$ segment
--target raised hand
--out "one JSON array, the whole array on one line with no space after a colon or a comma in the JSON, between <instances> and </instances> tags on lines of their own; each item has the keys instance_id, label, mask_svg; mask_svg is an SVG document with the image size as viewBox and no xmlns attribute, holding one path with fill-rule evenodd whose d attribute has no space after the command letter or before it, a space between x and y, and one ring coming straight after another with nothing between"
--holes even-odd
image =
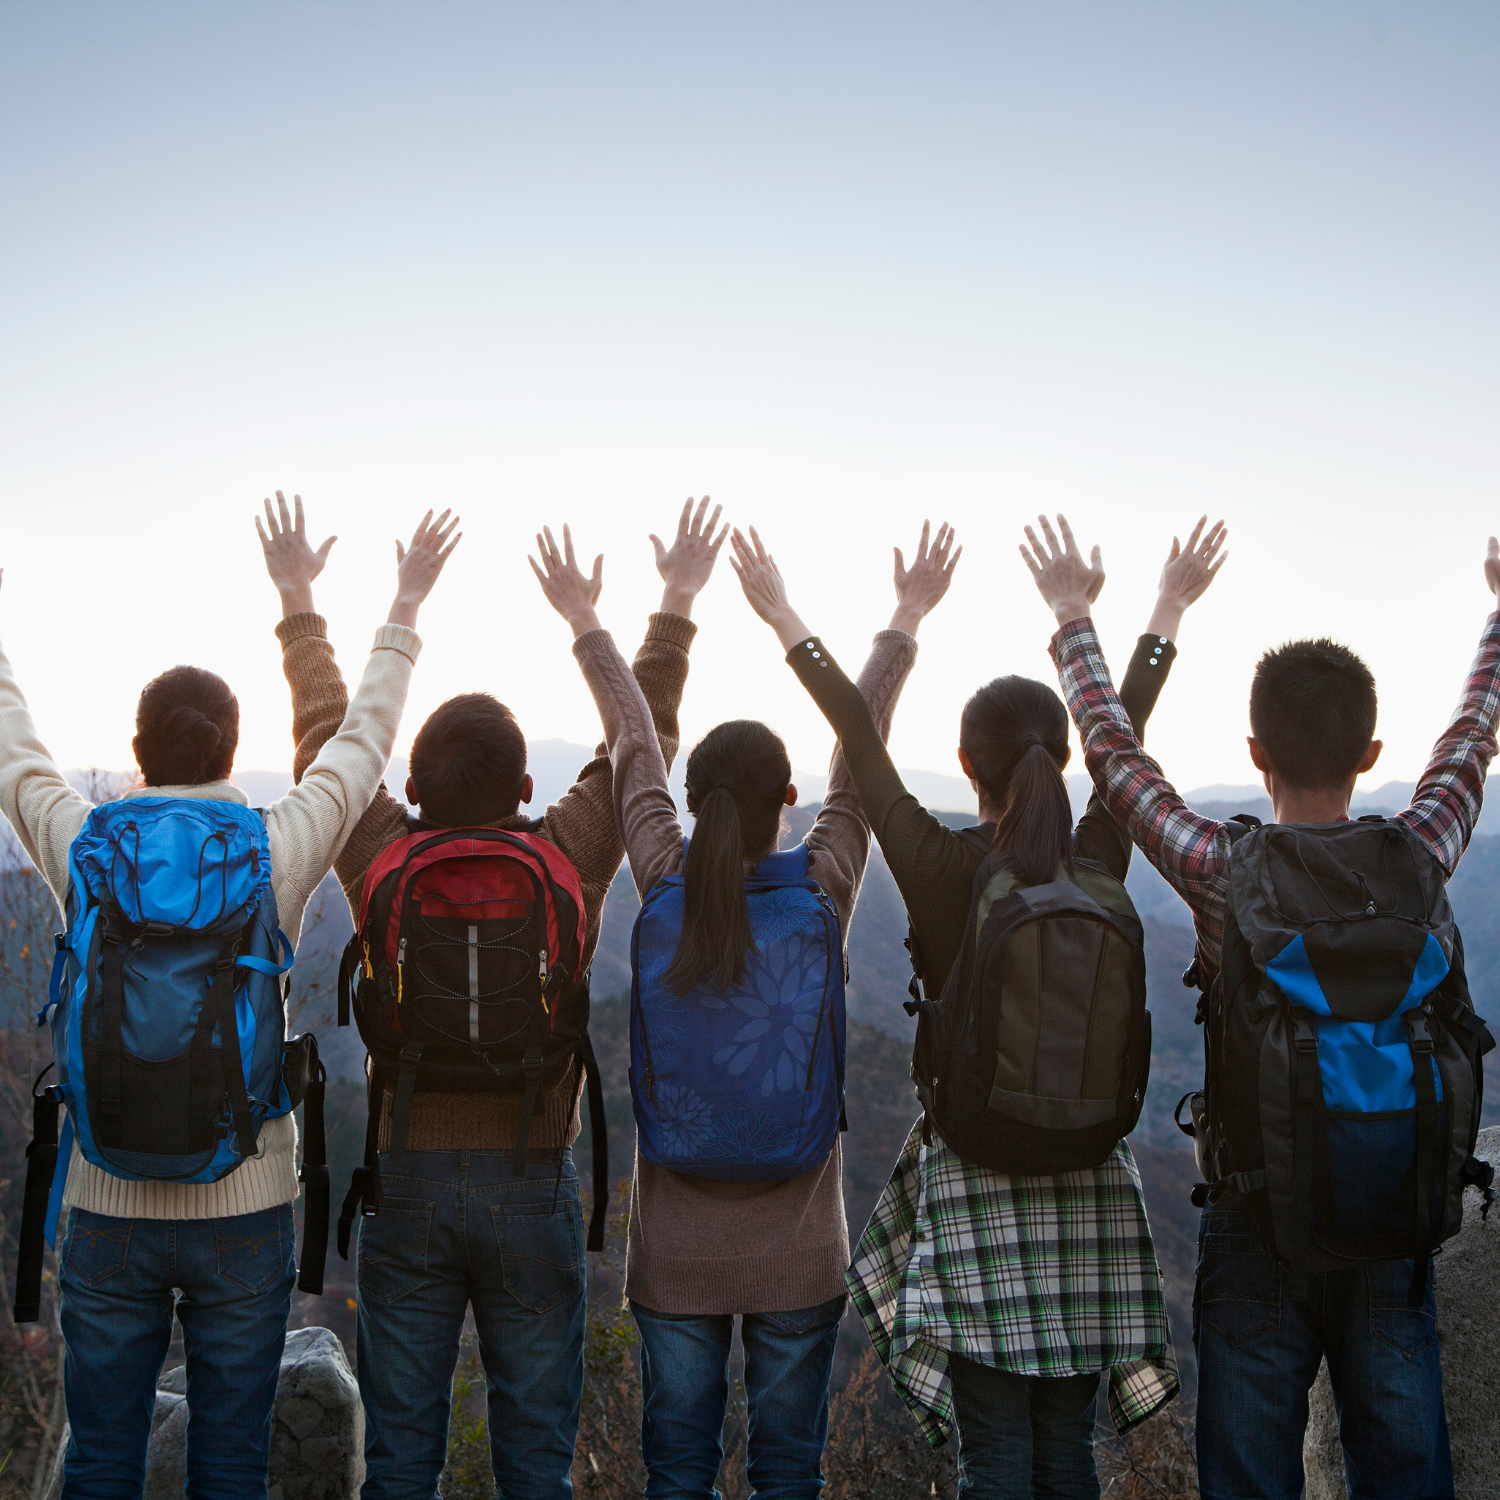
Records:
<instances>
[{"instance_id":1,"label":"raised hand","mask_svg":"<svg viewBox=\"0 0 1500 1500\"><path fill-rule=\"evenodd\" d=\"M775 630L784 649L788 650L809 637L810 633L789 602L784 581L771 554L765 548L755 529L751 527L749 541L736 527L732 535L733 555L729 562L740 581L745 597L757 615Z\"/></svg>"},{"instance_id":2,"label":"raised hand","mask_svg":"<svg viewBox=\"0 0 1500 1500\"><path fill-rule=\"evenodd\" d=\"M1207 529L1207 515L1197 521L1184 548L1175 535L1161 574L1157 602L1148 625L1148 633L1175 641L1183 615L1188 607L1203 595L1228 557L1228 552L1220 550L1227 538L1227 529L1221 519Z\"/></svg>"},{"instance_id":3,"label":"raised hand","mask_svg":"<svg viewBox=\"0 0 1500 1500\"><path fill-rule=\"evenodd\" d=\"M563 547L560 552L548 527L536 535L537 546L542 558L542 565L528 555L528 560L549 603L572 627L575 638L600 627L595 607L602 591L602 554L596 556L591 575L584 575L577 563L569 525L564 524Z\"/></svg>"},{"instance_id":4,"label":"raised hand","mask_svg":"<svg viewBox=\"0 0 1500 1500\"><path fill-rule=\"evenodd\" d=\"M1492 593L1500 597L1500 541L1492 535L1488 540L1487 551L1484 566L1486 581Z\"/></svg>"},{"instance_id":5,"label":"raised hand","mask_svg":"<svg viewBox=\"0 0 1500 1500\"><path fill-rule=\"evenodd\" d=\"M684 503L673 545L669 550L655 533L649 535L655 550L657 570L665 582L661 611L689 618L692 604L710 578L720 550L729 532L728 523L713 536L723 507L716 504L705 528L704 519L711 498L704 495L693 512L694 501L691 497Z\"/></svg>"},{"instance_id":6,"label":"raised hand","mask_svg":"<svg viewBox=\"0 0 1500 1500\"><path fill-rule=\"evenodd\" d=\"M294 514L289 515L283 492L276 490L277 510L273 512L270 499L264 500L265 526L258 515L255 520L268 573L281 598L284 618L314 611L311 584L322 571L337 537L331 535L315 550L308 539L301 495L293 496Z\"/></svg>"},{"instance_id":7,"label":"raised hand","mask_svg":"<svg viewBox=\"0 0 1500 1500\"><path fill-rule=\"evenodd\" d=\"M1095 546L1088 561L1084 560L1065 517L1059 514L1057 519L1062 538L1061 544L1045 516L1037 517L1045 538L1045 547L1029 525L1024 530L1031 548L1023 545L1019 549L1043 598L1061 625L1087 616L1105 581L1100 548Z\"/></svg>"},{"instance_id":8,"label":"raised hand","mask_svg":"<svg viewBox=\"0 0 1500 1500\"><path fill-rule=\"evenodd\" d=\"M397 592L388 617L388 623L405 625L414 629L419 608L435 584L447 560L461 539L462 533L455 534L460 518L455 516L449 521L451 511L445 509L434 522L432 510L428 511L414 533L409 548L403 546L398 538L395 543L398 575Z\"/></svg>"},{"instance_id":9,"label":"raised hand","mask_svg":"<svg viewBox=\"0 0 1500 1500\"><path fill-rule=\"evenodd\" d=\"M962 547L952 551L956 533L946 522L941 525L936 538L929 549L930 521L924 521L917 551L910 569L906 567L901 549L894 548L894 581L898 602L890 627L914 636L921 621L944 597L951 583L953 572L962 554Z\"/></svg>"}]
</instances>

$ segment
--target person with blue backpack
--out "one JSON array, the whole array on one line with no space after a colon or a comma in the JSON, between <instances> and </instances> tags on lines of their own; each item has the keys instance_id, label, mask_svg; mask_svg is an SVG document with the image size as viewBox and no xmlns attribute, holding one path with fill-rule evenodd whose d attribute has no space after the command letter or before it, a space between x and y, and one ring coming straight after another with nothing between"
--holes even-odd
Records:
<instances>
[{"instance_id":1,"label":"person with blue backpack","mask_svg":"<svg viewBox=\"0 0 1500 1500\"><path fill-rule=\"evenodd\" d=\"M1479 818L1500 712L1500 610L1489 614L1456 713L1436 743L1409 806L1394 817L1349 815L1356 779L1379 759L1375 680L1351 649L1330 639L1291 641L1263 654L1250 686L1248 751L1272 801L1272 823L1242 815L1226 822L1193 812L1144 751L1115 693L1090 614L1102 569L1097 547L1086 561L1061 516L1028 529L1021 553L1059 626L1050 646L1095 787L1113 816L1191 908L1198 944L1186 981L1198 987L1206 1053L1205 1090L1185 1100L1202 1181L1193 1197L1202 1210L1194 1307L1199 1376L1196 1455L1204 1500L1292 1499L1301 1493L1309 1390L1325 1360L1338 1414L1349 1494L1359 1500L1451 1500L1455 1493L1437 1336L1432 1254L1460 1228L1466 1186L1493 1200L1493 1167L1474 1156L1483 1098L1483 1056L1495 1044L1468 999L1462 943L1445 890ZM1500 594L1500 542L1491 536L1483 571L1491 594Z\"/></svg>"},{"instance_id":2,"label":"person with blue backpack","mask_svg":"<svg viewBox=\"0 0 1500 1500\"><path fill-rule=\"evenodd\" d=\"M429 513L398 557L397 593L342 726L298 787L264 810L252 810L230 778L239 731L239 704L223 679L200 667L176 666L148 683L139 700L133 745L142 784L117 801L92 807L65 779L41 742L7 657L0 651L0 809L53 892L65 917L48 1006L57 1078L39 1093L37 1120L66 1106L62 1138L39 1131L40 1154L57 1170L28 1187L16 1316L36 1317L36 1198L69 1215L60 1255L60 1321L66 1345L64 1380L70 1434L62 1471L64 1500L133 1500L141 1494L158 1377L177 1317L183 1327L187 1374L187 1493L196 1500L239 1500L266 1493L271 1415L295 1275L292 1206L299 1193L294 1106L321 1078L313 1042L285 1043L284 984L307 901L375 792L393 746L419 644L414 622L457 538ZM326 1213L326 1166L309 1159L309 1228L314 1182Z\"/></svg>"},{"instance_id":3,"label":"person with blue backpack","mask_svg":"<svg viewBox=\"0 0 1500 1500\"><path fill-rule=\"evenodd\" d=\"M638 1133L624 1290L641 1337L642 1445L650 1500L710 1500L721 1461L730 1354L737 1315L745 1354L749 1481L757 1500L814 1500L821 1490L830 1373L845 1297L848 1244L842 1193L845 944L871 840L841 757L835 753L823 806L801 845L777 852L782 810L797 801L785 745L770 727L747 719L720 724L695 745L685 769L687 804L696 821L688 839L669 791L666 768L641 689L594 611L590 580L577 566L567 530L562 548L538 536L542 590L575 632L574 652L600 713L613 769L615 806L641 907L632 942L631 1086ZM941 567L915 568L900 588L892 628L880 633L859 681L884 732L915 655L916 626L947 590Z\"/></svg>"}]
</instances>

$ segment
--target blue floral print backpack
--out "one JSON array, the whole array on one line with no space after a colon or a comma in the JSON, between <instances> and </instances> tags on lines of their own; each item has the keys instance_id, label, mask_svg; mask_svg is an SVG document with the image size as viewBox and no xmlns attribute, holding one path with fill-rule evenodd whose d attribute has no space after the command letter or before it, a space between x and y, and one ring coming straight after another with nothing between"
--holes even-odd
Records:
<instances>
[{"instance_id":1,"label":"blue floral print backpack","mask_svg":"<svg viewBox=\"0 0 1500 1500\"><path fill-rule=\"evenodd\" d=\"M681 873L663 879L645 896L632 938L631 1085L640 1151L648 1160L688 1175L733 1182L783 1181L815 1168L829 1155L844 1124L845 1042L845 975L838 918L830 900L809 874L809 852L805 844L765 857L745 883L753 941L743 981L722 993L706 985L679 995L663 981L680 941L686 882Z\"/></svg>"}]
</instances>

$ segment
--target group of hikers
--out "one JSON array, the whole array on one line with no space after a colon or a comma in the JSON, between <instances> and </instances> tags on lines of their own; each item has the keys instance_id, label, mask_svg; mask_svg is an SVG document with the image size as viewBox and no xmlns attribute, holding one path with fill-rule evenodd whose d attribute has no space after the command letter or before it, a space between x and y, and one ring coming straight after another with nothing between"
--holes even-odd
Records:
<instances>
[{"instance_id":1,"label":"group of hikers","mask_svg":"<svg viewBox=\"0 0 1500 1500\"><path fill-rule=\"evenodd\" d=\"M134 741L140 784L119 800L91 807L52 761L0 652L0 808L64 913L46 1022L56 1073L38 1080L16 1316L37 1317L42 1235L57 1238L68 1421L64 1500L141 1496L156 1384L178 1318L186 1359L188 1495L265 1496L274 1398L298 1263L291 1208L307 1183L301 1285L319 1290L330 1211L316 1040L284 1036L289 975L307 901L332 868L354 913L337 1002L369 1050L367 1146L337 1221L342 1252L357 1233L357 1373L365 1416L365 1500L434 1500L447 1448L451 1384L470 1308L484 1364L493 1473L504 1500L568 1496L584 1379L587 1260L604 1222L602 1084L588 1036L588 976L606 895L624 858L642 902L632 944L630 1091L637 1127L624 1291L639 1334L645 1494L653 1500L710 1500L720 1466L735 1319L743 1346L749 1487L760 1500L813 1500L820 1492L835 1344L849 1299L929 1442L957 1435L964 1497L1098 1497L1093 1428L1101 1383L1116 1430L1138 1425L1179 1392L1161 1280L1129 1136L1145 1096L1151 1050L1142 925L1123 883L1136 846L1192 908L1198 951L1186 981L1205 1031L1205 1087L1178 1105L1203 1177L1194 1323L1199 1489L1208 1499L1299 1496L1310 1386L1327 1360L1352 1497L1453 1497L1435 1320L1432 1255L1458 1229L1466 1186L1492 1197L1489 1168L1473 1156L1489 1037L1467 1000L1460 939L1443 889L1476 825L1500 707L1500 613L1490 614L1457 711L1399 817L1349 819L1354 782L1377 758L1375 681L1359 656L1327 639L1268 649L1251 682L1249 752L1272 801L1272 823L1195 815L1141 746L1185 617L1224 565L1225 528L1202 520L1169 550L1153 612L1116 690L1091 619L1105 574L1060 518L1026 528L1022 556L1058 627L1050 645L1062 690L1013 674L978 687L958 716L958 759L979 803L976 826L955 829L908 792L885 747L922 621L946 596L961 554L946 524L894 559L896 609L853 680L797 612L763 542L690 499L670 545L652 536L664 596L629 664L596 614L603 576L545 529L531 564L599 711L604 740L564 797L533 819L526 736L498 698L476 690L438 706L412 739L403 803L383 785L420 647L416 616L460 538L457 519L429 513L397 557L396 594L351 697L311 587L330 556L279 493L256 526L283 611L276 629L292 700L295 787L261 810L231 781L240 714L229 685L201 667L173 667L141 692ZM871 1220L851 1253L842 1183L846 953L873 835L911 921L914 1124ZM784 741L754 718L718 724L686 756L687 829L669 788L699 595L725 546L745 597L838 737L824 797L802 842L782 850L783 811L798 801ZM595 1145L593 1220L585 1227L572 1153L587 1088ZM1066 781L1071 715L1094 792L1075 825ZM1491 538L1484 576L1500 593L1500 548Z\"/></svg>"}]
</instances>

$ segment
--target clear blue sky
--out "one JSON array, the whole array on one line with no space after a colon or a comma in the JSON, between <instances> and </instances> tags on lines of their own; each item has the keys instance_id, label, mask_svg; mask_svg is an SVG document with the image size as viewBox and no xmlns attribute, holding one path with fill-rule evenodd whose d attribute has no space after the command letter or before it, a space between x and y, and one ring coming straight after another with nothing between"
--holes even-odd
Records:
<instances>
[{"instance_id":1,"label":"clear blue sky","mask_svg":"<svg viewBox=\"0 0 1500 1500\"><path fill-rule=\"evenodd\" d=\"M401 743L442 696L484 686L512 702L532 736L594 737L593 710L523 559L536 524L565 519L606 561L605 620L630 650L655 592L646 531L668 527L683 496L708 491L768 535L806 618L850 667L888 614L890 543L910 544L922 514L955 521L968 548L952 596L930 623L892 742L900 763L949 771L962 697L996 671L1047 675L1047 619L1014 552L1022 520L1061 506L1111 566L1098 620L1119 663L1144 620L1167 539L1207 508L1232 523L1230 568L1189 623L1152 745L1183 786L1253 779L1243 748L1247 675L1260 648L1293 634L1330 631L1367 653L1381 683L1386 759L1370 780L1414 776L1451 706L1486 610L1479 559L1500 518L1497 346L1500 10L1480 5L1073 4L7 5L0 23L0 635L61 761L126 765L133 701L147 676L181 659L221 670L242 697L245 766L284 765L289 719L250 514L275 486L305 495L317 530L342 536L319 592L346 667L356 669L388 596L390 539L429 504L460 506L468 536L421 626L427 643ZM724 570L703 602L685 726L749 713L781 726L800 765L823 762L832 741Z\"/></svg>"}]
</instances>

